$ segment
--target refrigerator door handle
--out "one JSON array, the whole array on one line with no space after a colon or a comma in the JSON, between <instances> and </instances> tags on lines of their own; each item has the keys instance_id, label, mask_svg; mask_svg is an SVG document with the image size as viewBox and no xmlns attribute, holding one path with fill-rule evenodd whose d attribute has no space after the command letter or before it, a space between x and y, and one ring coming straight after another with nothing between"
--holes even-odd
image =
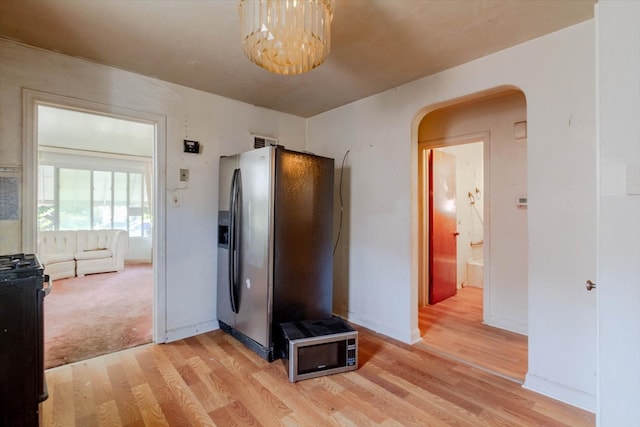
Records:
<instances>
[{"instance_id":1,"label":"refrigerator door handle","mask_svg":"<svg viewBox=\"0 0 640 427\"><path fill-rule=\"evenodd\" d=\"M234 290L235 312L238 313L240 309L241 298L240 291L241 267L242 248L241 246L242 238L241 234L242 228L242 177L241 170L237 169L237 175L235 187L236 189L236 198L234 218L235 218L234 223L235 227L234 236L235 240L234 245Z\"/></svg>"},{"instance_id":2,"label":"refrigerator door handle","mask_svg":"<svg viewBox=\"0 0 640 427\"><path fill-rule=\"evenodd\" d=\"M229 239L228 276L229 296L232 312L237 313L235 302L234 293L234 283L235 269L234 265L235 251L235 216L236 192L235 190L237 174L238 169L235 169L232 178L230 190L230 211Z\"/></svg>"},{"instance_id":3,"label":"refrigerator door handle","mask_svg":"<svg viewBox=\"0 0 640 427\"><path fill-rule=\"evenodd\" d=\"M239 231L240 229L240 213L239 208L241 197L241 180L240 169L235 169L233 175L232 179L230 199L231 203L230 210L229 241L229 291L231 308L234 313L238 313L238 291L240 275L239 267L240 241Z\"/></svg>"}]
</instances>

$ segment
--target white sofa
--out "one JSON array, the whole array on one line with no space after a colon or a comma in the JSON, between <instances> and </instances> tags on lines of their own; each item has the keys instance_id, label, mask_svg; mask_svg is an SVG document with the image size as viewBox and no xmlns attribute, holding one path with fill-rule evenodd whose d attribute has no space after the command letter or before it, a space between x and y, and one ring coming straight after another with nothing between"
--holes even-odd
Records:
<instances>
[{"instance_id":1,"label":"white sofa","mask_svg":"<svg viewBox=\"0 0 640 427\"><path fill-rule=\"evenodd\" d=\"M128 233L123 230L88 230L66 231L47 231L39 232L37 254L45 269L44 273L49 275L52 280L78 276L81 277L87 274L120 271L124 269L124 261L128 248Z\"/></svg>"}]
</instances>

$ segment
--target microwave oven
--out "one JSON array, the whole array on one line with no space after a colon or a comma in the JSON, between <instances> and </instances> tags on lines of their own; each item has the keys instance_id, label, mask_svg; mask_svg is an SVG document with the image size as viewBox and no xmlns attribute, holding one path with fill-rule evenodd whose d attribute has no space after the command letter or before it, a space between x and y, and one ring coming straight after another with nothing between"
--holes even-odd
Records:
<instances>
[{"instance_id":1,"label":"microwave oven","mask_svg":"<svg viewBox=\"0 0 640 427\"><path fill-rule=\"evenodd\" d=\"M283 360L287 369L290 382L354 370L358 368L358 333L341 319L337 318L315 321L303 321L284 323L280 325L284 339Z\"/></svg>"}]
</instances>

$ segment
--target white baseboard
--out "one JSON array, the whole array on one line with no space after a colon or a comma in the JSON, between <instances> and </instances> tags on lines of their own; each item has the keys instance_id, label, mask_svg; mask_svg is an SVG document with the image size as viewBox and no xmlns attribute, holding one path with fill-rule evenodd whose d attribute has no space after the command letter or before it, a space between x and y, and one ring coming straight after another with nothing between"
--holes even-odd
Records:
<instances>
[{"instance_id":1,"label":"white baseboard","mask_svg":"<svg viewBox=\"0 0 640 427\"><path fill-rule=\"evenodd\" d=\"M486 325L502 329L523 335L528 336L528 324L515 320L499 316L489 314L484 318L484 322Z\"/></svg>"},{"instance_id":2,"label":"white baseboard","mask_svg":"<svg viewBox=\"0 0 640 427\"><path fill-rule=\"evenodd\" d=\"M596 412L597 403L596 396L564 385L553 382L533 374L527 374L525 380L523 387L527 389L577 407L593 413Z\"/></svg>"},{"instance_id":3,"label":"white baseboard","mask_svg":"<svg viewBox=\"0 0 640 427\"><path fill-rule=\"evenodd\" d=\"M409 344L413 344L420 340L420 331L417 329L408 333L405 331L401 331L390 328L386 325L358 315L352 312L348 312L347 316L345 317L348 321L372 330L386 336L403 342Z\"/></svg>"},{"instance_id":4,"label":"white baseboard","mask_svg":"<svg viewBox=\"0 0 640 427\"><path fill-rule=\"evenodd\" d=\"M165 336L164 342L167 343L190 337L200 334L208 332L214 330L219 329L219 325L216 319L210 321L204 322L197 324L174 329L166 331Z\"/></svg>"},{"instance_id":5,"label":"white baseboard","mask_svg":"<svg viewBox=\"0 0 640 427\"><path fill-rule=\"evenodd\" d=\"M403 342L409 344L414 344L421 340L420 332L419 328L416 328L408 334L389 328L384 325L359 316L349 312L346 316L338 313L333 314L355 324L362 326L389 337ZM213 320L193 325L187 326L166 331L164 340L158 341L167 343L215 330L220 328L217 320Z\"/></svg>"},{"instance_id":6,"label":"white baseboard","mask_svg":"<svg viewBox=\"0 0 640 427\"><path fill-rule=\"evenodd\" d=\"M410 344L414 344L421 341L422 340L420 328L416 328L412 331L411 336L411 340Z\"/></svg>"}]
</instances>

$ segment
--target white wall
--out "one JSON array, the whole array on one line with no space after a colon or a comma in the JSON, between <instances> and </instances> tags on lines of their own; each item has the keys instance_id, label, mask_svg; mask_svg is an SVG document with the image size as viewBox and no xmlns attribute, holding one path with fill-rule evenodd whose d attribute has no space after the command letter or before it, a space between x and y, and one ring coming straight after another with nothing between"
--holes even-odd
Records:
<instances>
[{"instance_id":1,"label":"white wall","mask_svg":"<svg viewBox=\"0 0 640 427\"><path fill-rule=\"evenodd\" d=\"M597 425L602 426L628 427L640 425L640 76L640 3L636 1L600 1L596 8L598 69L599 179L599 251L597 288L594 292L598 298L599 359L598 404Z\"/></svg>"},{"instance_id":2,"label":"white wall","mask_svg":"<svg viewBox=\"0 0 640 427\"><path fill-rule=\"evenodd\" d=\"M526 382L527 387L586 408L595 409L595 296L584 291L584 280L595 273L595 122L594 21L588 21L552 34L313 117L308 120L308 149L340 160L348 149L345 195L348 199L347 228L336 254L334 287L341 298L334 310L365 326L406 342L419 339L417 313L417 126L424 114L443 102L504 85L512 85L522 89L527 99L528 140L527 144L529 201L528 218L529 254L528 258L529 370Z\"/></svg>"},{"instance_id":3,"label":"white wall","mask_svg":"<svg viewBox=\"0 0 640 427\"><path fill-rule=\"evenodd\" d=\"M23 163L22 124L22 87L58 95L154 114L166 118L166 145L160 148L166 152L167 165L160 175L167 178L157 191L162 192L181 186L179 180L179 168L189 168L190 176L186 189L180 189L181 207L161 206L166 213L166 240L158 242L166 252L166 265L161 261L155 267L166 280L166 288L160 290L160 302L166 297L166 306L157 307L159 317L166 326L157 335L159 341L176 339L216 327L216 238L218 159L220 155L234 153L251 148L250 133L278 137L282 144L293 149L305 149L305 119L257 107L128 72L6 41L0 42L0 165L21 168ZM22 252L21 221L0 221L0 253ZM204 147L200 155L182 153L182 139L199 140Z\"/></svg>"},{"instance_id":4,"label":"white wall","mask_svg":"<svg viewBox=\"0 0 640 427\"><path fill-rule=\"evenodd\" d=\"M467 135L484 133L489 135L486 146L487 178L487 187L484 192L487 209L485 244L486 255L484 262L486 286L483 317L487 324L527 335L528 320L528 251L527 210L518 208L516 202L517 196L527 196L527 141L523 139L517 140L514 136L514 123L526 120L526 102L522 92L458 108L452 107L430 113L421 121L418 133L419 141L430 140L463 138Z\"/></svg>"}]
</instances>

